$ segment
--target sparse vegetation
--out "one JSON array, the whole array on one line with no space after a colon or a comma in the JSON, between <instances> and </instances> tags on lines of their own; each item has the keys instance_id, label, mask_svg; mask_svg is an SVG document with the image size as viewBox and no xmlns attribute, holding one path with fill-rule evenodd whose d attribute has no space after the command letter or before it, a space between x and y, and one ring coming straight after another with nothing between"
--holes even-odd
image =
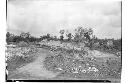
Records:
<instances>
[{"instance_id":1,"label":"sparse vegetation","mask_svg":"<svg viewBox=\"0 0 125 83\"><path fill-rule=\"evenodd\" d=\"M121 72L121 56L120 58L122 49L121 47L122 41L121 39L114 40L116 39L99 39L95 36L93 35L93 31L90 27L89 29L81 27L79 27L75 30L76 32L74 36L72 33L65 34L65 30L60 30L60 38L57 38L57 36L51 36L51 34L47 33L49 34L41 36L38 38L34 37L29 33L21 33L20 36L17 36L8 32L7 31L6 38L7 46L6 55L7 59L6 61L7 65L7 69L10 73L13 69L13 71L20 67L29 63L33 62L35 58L33 57L37 56L37 53L38 49L45 49L53 53L54 53L54 55L48 56L45 58L44 65L47 70L55 72L61 72L61 74L67 74L75 78L79 78L83 79L85 76L85 78L96 79L115 78L120 78ZM64 39L64 35L68 36L67 37L67 39ZM104 53L107 53L108 56L104 56L107 55ZM96 51L98 51L98 56L97 54ZM11 45L15 45L16 46L11 46ZM105 54L105 55L102 55L102 53Z\"/></svg>"}]
</instances>

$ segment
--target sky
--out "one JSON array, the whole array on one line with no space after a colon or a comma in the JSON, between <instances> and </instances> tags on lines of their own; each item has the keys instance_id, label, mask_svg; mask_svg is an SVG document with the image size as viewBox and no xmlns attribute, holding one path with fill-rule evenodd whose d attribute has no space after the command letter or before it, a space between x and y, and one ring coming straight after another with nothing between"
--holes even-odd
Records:
<instances>
[{"instance_id":1,"label":"sky","mask_svg":"<svg viewBox=\"0 0 125 83\"><path fill-rule=\"evenodd\" d=\"M29 32L34 36L38 37L45 34L49 33L54 36L54 35L59 36L59 31L62 29L64 29L69 32L74 33L74 29L75 29L80 26L81 26L84 28L92 28L94 32L94 36L95 35L99 38L112 38L116 39L121 38L121 3L120 1L104 2L94 2L86 0L57 0L59 1L55 0L9 0L7 4L7 31L11 32L18 35L22 32Z\"/></svg>"}]
</instances>

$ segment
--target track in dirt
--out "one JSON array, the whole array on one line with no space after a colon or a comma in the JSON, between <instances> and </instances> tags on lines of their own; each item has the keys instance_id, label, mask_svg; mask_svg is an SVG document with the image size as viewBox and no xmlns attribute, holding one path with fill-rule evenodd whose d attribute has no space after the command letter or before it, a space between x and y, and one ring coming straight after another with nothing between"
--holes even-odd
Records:
<instances>
[{"instance_id":1,"label":"track in dirt","mask_svg":"<svg viewBox=\"0 0 125 83\"><path fill-rule=\"evenodd\" d=\"M48 70L45 68L44 67L43 61L44 61L46 57L53 54L54 53L50 52L47 50L40 48L38 52L36 53L35 60L32 62L22 67L17 69L17 71L15 71L15 72L12 76L11 78L13 79L17 78L15 79L19 79L22 80L20 79L25 80L40 80L49 79L53 79L54 77L54 79L62 72L55 72L57 73ZM94 51L93 50L92 55L99 55L95 57L101 58L104 57L102 58L107 57L113 57L113 55L109 54L102 53L97 51Z\"/></svg>"},{"instance_id":2,"label":"track in dirt","mask_svg":"<svg viewBox=\"0 0 125 83\"><path fill-rule=\"evenodd\" d=\"M44 62L45 58L49 53L47 50L41 49L40 49L38 53L37 52L38 56L34 61L34 62L28 64L18 69L17 70L15 75L24 74L22 75L27 75L28 73L29 77L30 79L30 77L39 78L44 79L42 78L50 79L55 77L60 73L56 73L51 71L46 70L44 67L43 60Z\"/></svg>"}]
</instances>

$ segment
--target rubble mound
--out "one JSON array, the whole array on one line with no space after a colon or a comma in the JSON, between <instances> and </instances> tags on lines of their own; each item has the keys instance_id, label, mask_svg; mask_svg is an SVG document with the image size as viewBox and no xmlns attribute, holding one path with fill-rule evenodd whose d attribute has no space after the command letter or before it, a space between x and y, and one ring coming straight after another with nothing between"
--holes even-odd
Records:
<instances>
[{"instance_id":1,"label":"rubble mound","mask_svg":"<svg viewBox=\"0 0 125 83\"><path fill-rule=\"evenodd\" d=\"M61 53L55 56L46 57L45 61L44 62L46 69L54 72L62 72L62 74L67 74L72 76L70 77L81 78L81 79L85 77L87 78L94 79L100 78L101 79L111 77L116 78L120 77L121 67L119 64L121 64L121 62L115 59L116 60L113 60L105 58L105 59L98 57L91 56L90 58L89 54L87 57L85 54L74 54L73 56L72 52L70 53L69 53L63 52L65 53ZM112 64L117 64L117 66L116 66Z\"/></svg>"}]
</instances>

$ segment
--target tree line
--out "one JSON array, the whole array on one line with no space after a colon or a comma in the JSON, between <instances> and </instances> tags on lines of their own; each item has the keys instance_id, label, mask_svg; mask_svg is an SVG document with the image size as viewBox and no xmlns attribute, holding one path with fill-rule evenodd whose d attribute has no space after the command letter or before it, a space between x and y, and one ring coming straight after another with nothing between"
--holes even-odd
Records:
<instances>
[{"instance_id":1,"label":"tree line","mask_svg":"<svg viewBox=\"0 0 125 83\"><path fill-rule=\"evenodd\" d=\"M86 39L89 40L90 40L90 36L92 35L93 31L93 30L89 28L90 29L85 28L85 29L81 27L77 27L79 28L75 29L75 35L72 35L72 33L65 33L65 30L61 30L59 31L60 35L60 36L58 39L57 36L51 36L49 33L45 35L41 36L38 38L31 36L32 35L28 32L24 33L26 32L24 32L19 35L15 35L9 32L6 33L6 41L9 42L14 42L25 41L29 42L27 41L31 42L36 41L40 41L46 39L49 41L50 40L55 40L66 41L70 41L81 42ZM64 39L64 33L66 35L67 39Z\"/></svg>"},{"instance_id":2,"label":"tree line","mask_svg":"<svg viewBox=\"0 0 125 83\"><path fill-rule=\"evenodd\" d=\"M6 41L8 45L10 42L19 43L20 41L24 41L28 43L31 42L39 42L45 39L48 41L52 40L56 41L60 41L61 43L64 42L75 42L76 44L81 43L85 43L86 45L87 46L91 48L95 48L93 49L98 48L96 49L101 48L105 49L103 50L108 49L116 49L121 51L122 45L121 47L122 41L122 39L121 38L116 40L114 39L101 39L97 38L94 34L93 36L93 32L92 28L87 28L79 27L74 30L75 32L74 36L73 34L69 32L70 33L66 33L66 29L65 31L64 29L59 31L60 35L59 38L56 36L51 36L49 33L45 35L43 35L39 37L38 38L33 36L28 32L24 32L19 35L15 35L9 32L6 33ZM112 42L109 42L109 46L107 46L107 42L110 41ZM110 46L110 43L112 43L114 44ZM94 44L99 44L96 46L94 46ZM64 39L64 37L65 36L68 38Z\"/></svg>"}]
</instances>

